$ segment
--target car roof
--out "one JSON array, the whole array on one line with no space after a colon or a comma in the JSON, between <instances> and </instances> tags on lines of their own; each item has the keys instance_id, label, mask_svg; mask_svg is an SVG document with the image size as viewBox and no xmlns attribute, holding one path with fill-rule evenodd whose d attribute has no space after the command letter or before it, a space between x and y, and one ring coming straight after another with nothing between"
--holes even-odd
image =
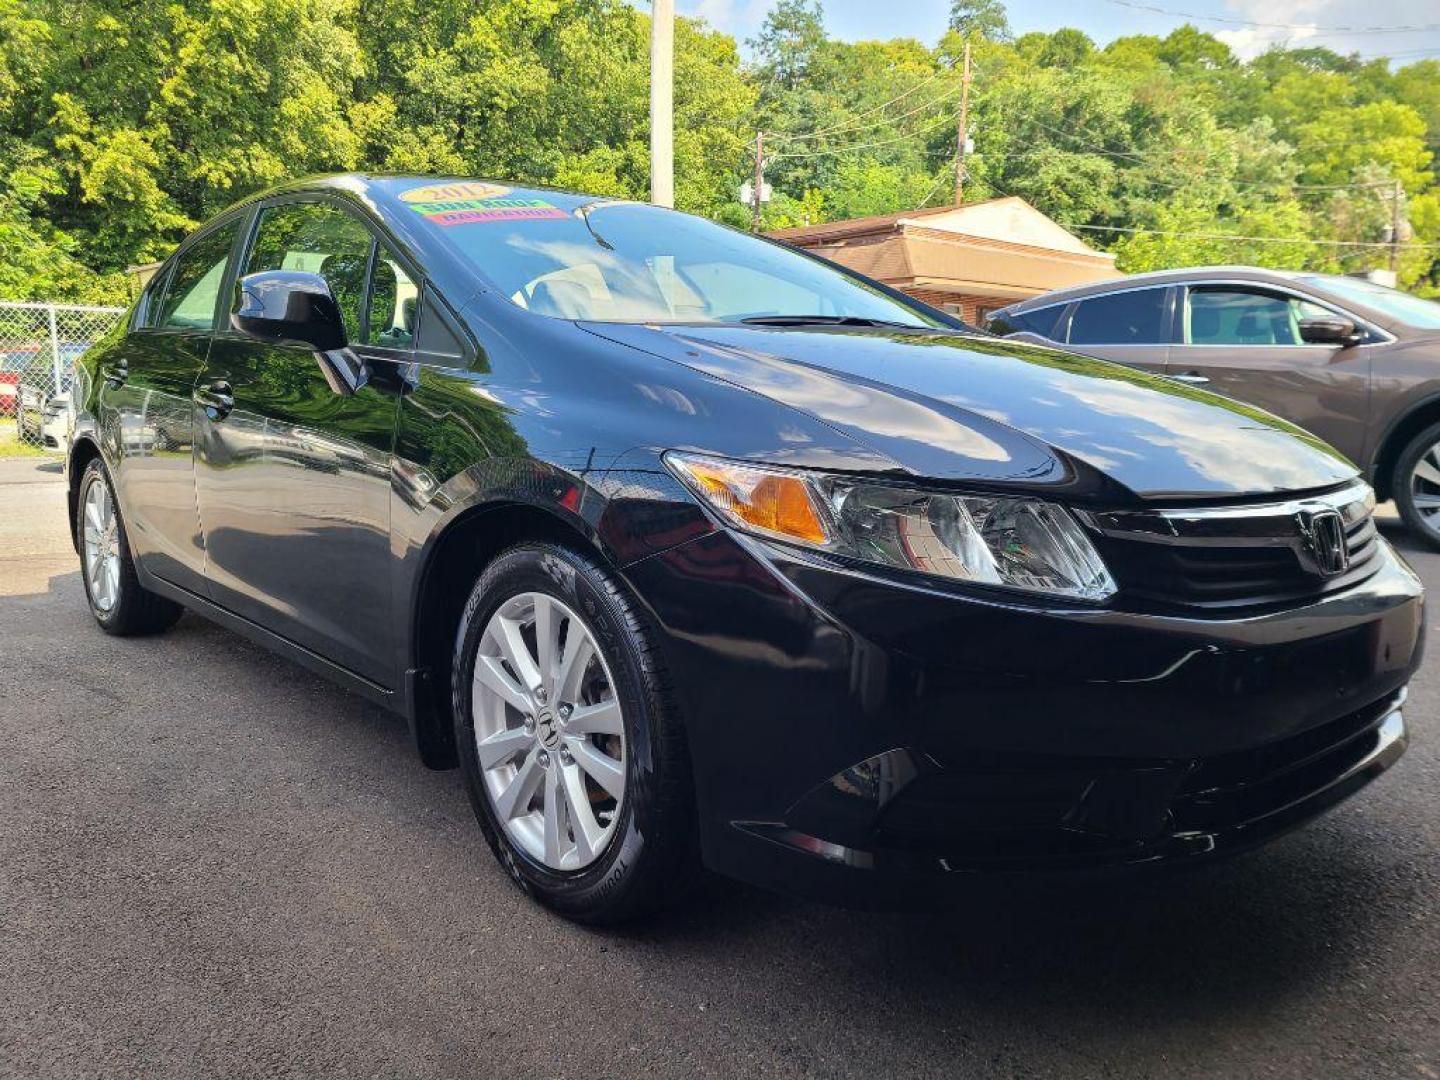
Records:
<instances>
[{"instance_id":1,"label":"car roof","mask_svg":"<svg viewBox=\"0 0 1440 1080\"><path fill-rule=\"evenodd\" d=\"M1029 311L1104 293L1208 280L1219 278L1279 285L1294 285L1297 275L1290 272L1244 265L1214 265L1134 274L1052 291L1022 301L1005 310L1013 312Z\"/></svg>"},{"instance_id":2,"label":"car roof","mask_svg":"<svg viewBox=\"0 0 1440 1080\"><path fill-rule=\"evenodd\" d=\"M243 202L247 203L294 193L327 192L358 197L374 206L390 209L400 209L421 202L448 202L484 198L511 198L543 200L561 209L570 210L597 202L622 202L626 200L534 185L525 185L503 180L469 176L371 173L345 173L312 176L294 180L255 194Z\"/></svg>"}]
</instances>

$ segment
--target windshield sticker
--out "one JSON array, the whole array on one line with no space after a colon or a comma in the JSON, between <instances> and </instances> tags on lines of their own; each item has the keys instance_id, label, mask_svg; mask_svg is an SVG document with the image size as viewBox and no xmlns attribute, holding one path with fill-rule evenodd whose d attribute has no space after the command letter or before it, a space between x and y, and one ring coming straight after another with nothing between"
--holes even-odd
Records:
<instances>
[{"instance_id":1,"label":"windshield sticker","mask_svg":"<svg viewBox=\"0 0 1440 1080\"><path fill-rule=\"evenodd\" d=\"M440 225L452 225L498 221L557 218L567 217L568 213L543 199L512 195L510 188L501 185L479 182L457 182L413 188L401 193L400 198L429 220Z\"/></svg>"}]
</instances>

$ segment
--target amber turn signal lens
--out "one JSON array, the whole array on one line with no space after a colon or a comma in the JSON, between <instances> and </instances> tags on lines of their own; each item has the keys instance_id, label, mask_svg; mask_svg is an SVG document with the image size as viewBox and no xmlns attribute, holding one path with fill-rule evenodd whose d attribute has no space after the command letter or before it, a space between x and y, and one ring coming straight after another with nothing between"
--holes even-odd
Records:
<instances>
[{"instance_id":1,"label":"amber turn signal lens","mask_svg":"<svg viewBox=\"0 0 1440 1080\"><path fill-rule=\"evenodd\" d=\"M791 474L760 470L727 462L674 455L671 459L715 508L737 525L814 544L827 544L829 535L804 480Z\"/></svg>"}]
</instances>

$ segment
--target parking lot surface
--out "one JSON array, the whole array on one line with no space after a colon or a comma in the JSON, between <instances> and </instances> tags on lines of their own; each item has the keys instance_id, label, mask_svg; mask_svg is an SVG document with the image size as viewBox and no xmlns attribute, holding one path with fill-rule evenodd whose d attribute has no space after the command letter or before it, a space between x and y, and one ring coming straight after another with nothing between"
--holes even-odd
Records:
<instances>
[{"instance_id":1,"label":"parking lot surface","mask_svg":"<svg viewBox=\"0 0 1440 1080\"><path fill-rule=\"evenodd\" d=\"M191 615L163 638L114 640L93 627L66 534L59 468L30 458L0 464L0 1076L712 1076L1440 1077L1440 659L1435 650L1411 691L1412 750L1392 772L1327 817L1255 853L1187 875L1082 886L1049 882L981 898L944 916L862 914L821 908L715 881L686 909L621 933L583 930L544 913L516 892L486 850L455 773L427 772L410 751L403 722ZM1419 551L1394 527L1386 529L1434 591L1440 589L1440 555Z\"/></svg>"}]
</instances>

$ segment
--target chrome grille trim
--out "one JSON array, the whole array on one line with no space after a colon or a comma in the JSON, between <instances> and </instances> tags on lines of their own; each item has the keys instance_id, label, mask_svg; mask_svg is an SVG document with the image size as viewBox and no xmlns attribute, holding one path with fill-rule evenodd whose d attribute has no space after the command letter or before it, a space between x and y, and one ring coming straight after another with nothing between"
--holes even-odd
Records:
<instances>
[{"instance_id":1,"label":"chrome grille trim","mask_svg":"<svg viewBox=\"0 0 1440 1080\"><path fill-rule=\"evenodd\" d=\"M1301 516L1327 510L1338 512L1348 532L1369 519L1376 502L1369 484L1358 482L1340 490L1320 495L1256 504L1226 506L1110 511L1075 510L1084 525L1106 536L1128 540L1180 546L1289 547L1302 554L1304 534L1297 524Z\"/></svg>"}]
</instances>

